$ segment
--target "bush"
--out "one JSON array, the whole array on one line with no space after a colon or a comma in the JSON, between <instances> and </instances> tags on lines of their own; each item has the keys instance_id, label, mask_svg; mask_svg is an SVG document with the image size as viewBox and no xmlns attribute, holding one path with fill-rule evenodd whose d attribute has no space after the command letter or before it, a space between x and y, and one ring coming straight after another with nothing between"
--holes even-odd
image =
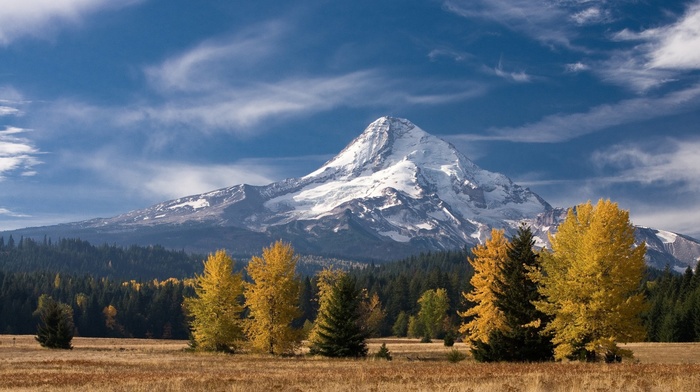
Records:
<instances>
[{"instance_id":1,"label":"bush","mask_svg":"<svg viewBox=\"0 0 700 392\"><path fill-rule=\"evenodd\" d=\"M379 359L385 359L391 362L392 358L390 351L386 346L386 343L384 343L380 346L379 350L374 356Z\"/></svg>"},{"instance_id":2,"label":"bush","mask_svg":"<svg viewBox=\"0 0 700 392\"><path fill-rule=\"evenodd\" d=\"M452 349L451 351L447 353L447 358L449 362L456 363L466 359L467 355L463 353L457 349Z\"/></svg>"},{"instance_id":3,"label":"bush","mask_svg":"<svg viewBox=\"0 0 700 392\"><path fill-rule=\"evenodd\" d=\"M446 347L450 347L454 346L455 340L454 334L450 331L448 331L445 336L444 339L444 346Z\"/></svg>"}]
</instances>

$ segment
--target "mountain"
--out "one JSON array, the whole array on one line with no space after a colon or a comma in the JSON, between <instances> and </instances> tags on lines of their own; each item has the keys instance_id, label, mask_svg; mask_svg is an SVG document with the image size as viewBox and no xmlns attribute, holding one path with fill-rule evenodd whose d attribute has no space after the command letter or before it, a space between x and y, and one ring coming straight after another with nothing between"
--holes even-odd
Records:
<instances>
[{"instance_id":1,"label":"mountain","mask_svg":"<svg viewBox=\"0 0 700 392\"><path fill-rule=\"evenodd\" d=\"M555 209L533 192L514 183L506 176L481 169L448 143L424 131L405 119L382 117L371 124L339 154L315 171L303 177L284 180L264 186L239 185L166 202L111 218L13 231L15 235L38 237L76 237L93 242L125 244L160 244L171 248L202 252L225 248L235 255L255 254L275 240L280 239L291 242L299 253L359 260L393 260L424 251L443 250L475 245L487 238L492 228L504 228L511 234L521 221L529 222L546 244L546 232L554 229L562 216L561 209ZM680 262L673 253L677 248L693 257L700 255L700 244L679 235L685 245L676 247L660 246L654 256L664 258L674 266Z\"/></svg>"}]
</instances>

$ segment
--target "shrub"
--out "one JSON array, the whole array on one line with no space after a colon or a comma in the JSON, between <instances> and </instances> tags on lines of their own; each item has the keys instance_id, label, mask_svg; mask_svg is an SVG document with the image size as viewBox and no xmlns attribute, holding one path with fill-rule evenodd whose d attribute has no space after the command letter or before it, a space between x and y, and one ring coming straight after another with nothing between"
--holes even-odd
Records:
<instances>
[{"instance_id":1,"label":"shrub","mask_svg":"<svg viewBox=\"0 0 700 392\"><path fill-rule=\"evenodd\" d=\"M457 349L452 349L451 351L447 353L447 358L449 362L456 363L466 359L467 355L463 353Z\"/></svg>"},{"instance_id":2,"label":"shrub","mask_svg":"<svg viewBox=\"0 0 700 392\"><path fill-rule=\"evenodd\" d=\"M378 351L374 356L379 359L385 359L391 362L392 358L390 351L386 346L386 343L383 343L380 347Z\"/></svg>"}]
</instances>

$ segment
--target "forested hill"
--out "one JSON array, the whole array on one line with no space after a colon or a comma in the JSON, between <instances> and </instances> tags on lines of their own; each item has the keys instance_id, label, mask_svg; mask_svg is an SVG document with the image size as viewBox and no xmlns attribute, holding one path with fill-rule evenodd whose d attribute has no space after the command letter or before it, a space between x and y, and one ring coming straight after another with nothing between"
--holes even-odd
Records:
<instances>
[{"instance_id":1,"label":"forested hill","mask_svg":"<svg viewBox=\"0 0 700 392\"><path fill-rule=\"evenodd\" d=\"M193 277L195 273L201 272L203 256L187 254L183 251L172 251L160 246L132 246L125 248L106 244L97 246L78 239L62 239L55 241L49 239L39 242L29 238L14 239L10 236L9 238L0 237L0 270L10 272L24 272L45 271L68 274L83 274L120 280L139 279L143 280Z\"/></svg>"},{"instance_id":2,"label":"forested hill","mask_svg":"<svg viewBox=\"0 0 700 392\"><path fill-rule=\"evenodd\" d=\"M456 310L465 310L469 304L463 303L461 292L468 292L471 288L469 281L473 274L473 270L467 259L471 254L468 249L454 251L430 252L389 263L354 270L351 272L357 279L358 286L367 290L369 294L377 293L385 307L386 317L384 321L384 334L391 334L391 329L402 312L406 315L416 314L419 308L418 300L425 291L441 288L446 289L450 304L449 316L456 322Z\"/></svg>"}]
</instances>

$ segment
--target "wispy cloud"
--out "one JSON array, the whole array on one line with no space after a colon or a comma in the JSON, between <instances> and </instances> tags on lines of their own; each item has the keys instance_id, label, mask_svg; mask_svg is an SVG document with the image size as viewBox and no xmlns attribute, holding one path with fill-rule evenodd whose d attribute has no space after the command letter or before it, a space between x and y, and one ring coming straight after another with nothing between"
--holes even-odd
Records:
<instances>
[{"instance_id":1,"label":"wispy cloud","mask_svg":"<svg viewBox=\"0 0 700 392\"><path fill-rule=\"evenodd\" d=\"M503 63L501 59L497 66L492 69L487 69L491 72L497 76L507 80L519 83L527 83L532 81L532 76L523 71L508 71L504 70Z\"/></svg>"},{"instance_id":2,"label":"wispy cloud","mask_svg":"<svg viewBox=\"0 0 700 392\"><path fill-rule=\"evenodd\" d=\"M553 44L566 47L570 46L570 39L574 33L564 22L569 18L566 11L552 2L535 2L527 0L446 0L443 5L447 10L463 17L480 19L492 21L506 26L514 31L525 34L545 44Z\"/></svg>"},{"instance_id":3,"label":"wispy cloud","mask_svg":"<svg viewBox=\"0 0 700 392\"><path fill-rule=\"evenodd\" d=\"M590 66L584 63L580 62L575 62L577 63L574 63L566 64L565 67L566 72L575 73L586 71L590 69Z\"/></svg>"},{"instance_id":4,"label":"wispy cloud","mask_svg":"<svg viewBox=\"0 0 700 392\"><path fill-rule=\"evenodd\" d=\"M0 182L9 175L16 173L26 176L30 176L35 174L33 167L41 163L37 156L40 152L29 139L19 136L23 133L28 132L28 130L14 127L8 127L0 131Z\"/></svg>"},{"instance_id":5,"label":"wispy cloud","mask_svg":"<svg viewBox=\"0 0 700 392\"><path fill-rule=\"evenodd\" d=\"M205 40L192 48L165 60L159 64L146 67L144 71L149 81L156 89L166 91L202 92L206 90L219 89L224 85L232 84L231 77L241 68L252 68L258 66L261 61L275 55L283 44L284 33L289 28L282 21L272 21L257 25L230 37Z\"/></svg>"},{"instance_id":6,"label":"wispy cloud","mask_svg":"<svg viewBox=\"0 0 700 392\"><path fill-rule=\"evenodd\" d=\"M662 143L656 142L653 148L641 145L617 145L594 153L592 159L595 164L603 168L613 168L616 174L610 176L607 180L612 182L650 184L655 183L669 185L673 184L679 191L685 190L695 192L700 192L700 144L700 139L686 140L669 139Z\"/></svg>"},{"instance_id":7,"label":"wispy cloud","mask_svg":"<svg viewBox=\"0 0 700 392\"><path fill-rule=\"evenodd\" d=\"M203 192L243 183L254 185L270 184L274 180L274 170L262 164L250 165L245 162L226 164L207 164L155 159L145 159L126 155L121 151L111 148L105 148L94 154L81 154L80 159L76 159L75 153L67 152L62 155L63 165L84 171L98 182L108 183L111 188L119 189L121 193L153 200L170 199Z\"/></svg>"},{"instance_id":8,"label":"wispy cloud","mask_svg":"<svg viewBox=\"0 0 700 392\"><path fill-rule=\"evenodd\" d=\"M250 127L271 117L283 117L316 113L341 106L365 106L377 101L371 97L381 92L387 83L378 72L370 71L360 71L347 74L319 77L297 77L271 82L243 83L192 97L180 97L170 96L163 105L152 105L133 112L130 118L136 121L155 121L166 125L181 124L213 130L220 129L246 133Z\"/></svg>"},{"instance_id":9,"label":"wispy cloud","mask_svg":"<svg viewBox=\"0 0 700 392\"><path fill-rule=\"evenodd\" d=\"M537 122L516 127L490 129L485 135L476 135L472 134L458 136L464 140L497 140L530 143L557 143L567 141L584 135L602 131L618 125L643 121L668 115L681 113L696 109L700 103L700 85L695 85L683 90L673 92L660 97L643 97L624 100L614 104L599 105L584 113L562 114L550 115Z\"/></svg>"},{"instance_id":10,"label":"wispy cloud","mask_svg":"<svg viewBox=\"0 0 700 392\"><path fill-rule=\"evenodd\" d=\"M604 23L611 21L613 19L609 10L596 5L581 10L573 13L570 17L570 19L579 25L584 25Z\"/></svg>"},{"instance_id":11,"label":"wispy cloud","mask_svg":"<svg viewBox=\"0 0 700 392\"><path fill-rule=\"evenodd\" d=\"M0 207L0 216L5 216L15 218L19 218L28 217L28 216L23 214L17 213L5 208Z\"/></svg>"},{"instance_id":12,"label":"wispy cloud","mask_svg":"<svg viewBox=\"0 0 700 392\"><path fill-rule=\"evenodd\" d=\"M686 72L700 69L700 3L696 0L676 22L663 26L638 32L625 29L613 35L612 39L621 42L631 42L634 46L613 53L608 60L601 62L598 72L606 79L642 92L676 79Z\"/></svg>"},{"instance_id":13,"label":"wispy cloud","mask_svg":"<svg viewBox=\"0 0 700 392\"><path fill-rule=\"evenodd\" d=\"M0 45L7 45L19 38L25 36L39 37L43 38L47 37L59 27L68 24L78 24L89 14L99 10L111 8L119 8L143 1L141 0L125 0L116 2L108 0L34 0L28 1L6 0L0 0Z\"/></svg>"}]
</instances>

